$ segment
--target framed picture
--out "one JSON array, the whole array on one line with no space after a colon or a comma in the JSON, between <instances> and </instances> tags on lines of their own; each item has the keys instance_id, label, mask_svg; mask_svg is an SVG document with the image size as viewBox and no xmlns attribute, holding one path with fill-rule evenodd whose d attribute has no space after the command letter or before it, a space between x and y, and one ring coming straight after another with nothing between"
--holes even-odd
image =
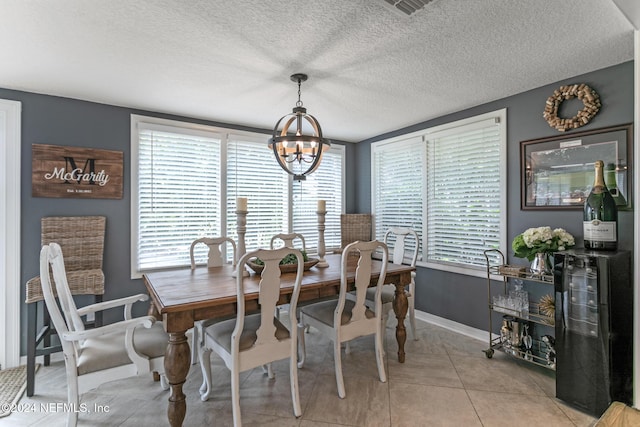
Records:
<instances>
[{"instance_id":1,"label":"framed picture","mask_svg":"<svg viewBox=\"0 0 640 427\"><path fill-rule=\"evenodd\" d=\"M521 206L522 210L582 209L585 201L588 196L594 181L594 162L601 159L604 163L605 183L613 195L620 210L631 209L632 183L632 146L632 124L615 126L588 131L524 141L520 141L521 173Z\"/></svg>"}]
</instances>

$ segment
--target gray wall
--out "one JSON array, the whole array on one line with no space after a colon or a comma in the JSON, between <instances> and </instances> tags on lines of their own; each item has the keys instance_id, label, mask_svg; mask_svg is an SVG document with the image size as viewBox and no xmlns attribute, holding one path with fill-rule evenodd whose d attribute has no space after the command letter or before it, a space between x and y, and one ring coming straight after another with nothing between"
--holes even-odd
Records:
<instances>
[{"instance_id":1,"label":"gray wall","mask_svg":"<svg viewBox=\"0 0 640 427\"><path fill-rule=\"evenodd\" d=\"M577 238L577 247L582 247L582 210L572 210L524 211L520 209L520 158L519 141L562 135L558 131L552 129L542 117L546 99L562 84L586 83L600 95L602 106L600 112L586 125L567 134L633 122L633 61L622 64L582 75L422 123L358 143L358 211L370 212L371 196L370 180L363 178L371 175L370 160L370 143L383 139L435 126L503 108L507 108L507 157L508 161L507 182L507 238L510 245L512 239L527 228L546 225L564 228ZM416 309L480 329L486 329L488 318L486 279L478 278L418 267L416 298ZM621 211L619 215L619 248L632 251L633 247L633 211ZM561 117L572 117L583 105L577 100L563 102ZM514 258L509 254L510 262L522 264L525 260Z\"/></svg>"},{"instance_id":2,"label":"gray wall","mask_svg":"<svg viewBox=\"0 0 640 427\"><path fill-rule=\"evenodd\" d=\"M22 102L22 120L21 209L21 302L26 298L24 284L29 278L39 275L40 219L45 216L102 215L107 218L104 254L105 290L105 300L117 298L146 291L141 279L134 280L130 278L130 180L131 173L130 130L130 114L134 113L217 126L230 127L250 131L270 133L271 130L257 129L154 113L70 99L4 89L0 89L0 98ZM31 147L33 143L96 148L124 151L124 193L122 200L96 199L89 200L31 197ZM355 173L352 168L347 170L347 209L353 209L353 194L348 193L355 190ZM21 354L26 354L26 306L22 302L21 313ZM107 323L121 318L121 310L113 310L104 317ZM135 311L137 315L145 314L148 308L142 304L136 304ZM347 144L347 156L353 158L354 144ZM80 298L79 305L88 302L89 298Z\"/></svg>"},{"instance_id":3,"label":"gray wall","mask_svg":"<svg viewBox=\"0 0 640 427\"><path fill-rule=\"evenodd\" d=\"M229 124L202 121L69 99L10 90L0 88L0 98L22 101L22 138L21 207L22 215L21 244L21 300L24 301L24 282L38 274L38 256L40 248L40 217L56 215L103 215L107 217L104 264L106 279L106 300L145 291L141 280L130 280L130 114L134 113L234 128ZM576 236L581 236L581 213L577 211L521 211L519 187L519 141L558 134L542 118L544 102L554 89L565 83L587 83L600 94L603 105L599 114L580 131L633 122L633 62L624 64L584 75L423 123L357 144L347 144L346 201L346 213L370 212L370 142L395 135L429 127L506 107L508 116L508 240L526 228L545 224L565 228ZM31 147L34 143L98 148L123 151L125 176L123 200L92 200L37 198L31 197ZM418 274L417 309L482 329L486 328L486 282L482 279L420 268ZM631 211L620 214L621 248L632 249L633 224ZM22 355L26 348L26 308L23 303L21 317ZM251 129L235 126L239 129L267 132L271 130ZM136 314L144 313L147 307L137 307ZM106 320L118 319L119 313L113 313Z\"/></svg>"}]
</instances>

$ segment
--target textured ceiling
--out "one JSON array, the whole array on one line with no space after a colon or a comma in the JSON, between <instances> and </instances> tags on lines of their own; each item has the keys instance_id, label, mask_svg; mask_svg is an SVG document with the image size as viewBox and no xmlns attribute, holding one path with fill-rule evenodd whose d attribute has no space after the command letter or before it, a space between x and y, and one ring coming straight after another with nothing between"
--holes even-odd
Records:
<instances>
[{"instance_id":1,"label":"textured ceiling","mask_svg":"<svg viewBox=\"0 0 640 427\"><path fill-rule=\"evenodd\" d=\"M302 102L321 123L326 137L348 141L358 141L446 114L633 59L633 28L611 0L435 0L409 18L384 7L383 0L195 0L191 1L167 0L0 0L0 87L54 95L270 129L280 117L289 112L297 100L297 86L288 79L295 72L307 73L310 79L302 85Z\"/></svg>"}]
</instances>

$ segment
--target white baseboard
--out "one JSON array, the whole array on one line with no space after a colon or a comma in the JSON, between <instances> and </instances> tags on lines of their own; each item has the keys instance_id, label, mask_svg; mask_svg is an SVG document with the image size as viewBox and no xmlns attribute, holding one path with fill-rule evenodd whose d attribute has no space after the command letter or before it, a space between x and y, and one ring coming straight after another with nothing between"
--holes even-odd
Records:
<instances>
[{"instance_id":1,"label":"white baseboard","mask_svg":"<svg viewBox=\"0 0 640 427\"><path fill-rule=\"evenodd\" d=\"M467 336L484 342L488 342L487 330L483 330L475 328L444 318L428 313L417 310L415 310L416 319L435 325L459 334ZM496 338L499 336L493 333L491 338Z\"/></svg>"}]
</instances>

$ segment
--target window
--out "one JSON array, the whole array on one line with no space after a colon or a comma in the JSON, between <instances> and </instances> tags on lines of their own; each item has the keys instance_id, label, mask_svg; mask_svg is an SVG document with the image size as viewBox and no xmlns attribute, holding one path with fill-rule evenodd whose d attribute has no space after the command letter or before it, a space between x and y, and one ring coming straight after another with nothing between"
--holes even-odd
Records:
<instances>
[{"instance_id":1,"label":"window","mask_svg":"<svg viewBox=\"0 0 640 427\"><path fill-rule=\"evenodd\" d=\"M221 135L196 130L174 129L162 125L141 123L138 129L137 163L137 186L132 192L132 196L137 196L136 205L131 217L138 221L132 229L138 233L133 253L137 256L136 272L157 268L189 265L189 246L194 239L208 235L220 235L223 231L221 220L221 198L222 186L220 169L221 163Z\"/></svg>"},{"instance_id":2,"label":"window","mask_svg":"<svg viewBox=\"0 0 640 427\"><path fill-rule=\"evenodd\" d=\"M321 199L326 200L327 210L325 221L325 247L337 249L340 245L340 227L339 220L343 205L342 194L344 164L344 147L335 145L324 155L318 170L301 181L292 181L289 175L283 172L275 160L272 150L266 149L265 137L253 139L231 135L227 145L227 181L228 185L227 210L229 230L228 235L237 240L235 206L236 201L233 195L248 195L251 214L247 217L247 229L245 240L247 248L268 247L272 236L278 233L295 231L304 235L308 250L315 249L318 237L317 200Z\"/></svg>"},{"instance_id":3,"label":"window","mask_svg":"<svg viewBox=\"0 0 640 427\"><path fill-rule=\"evenodd\" d=\"M372 149L373 159L373 185L372 198L374 206L375 230L376 239L382 240L386 231L391 227L409 227L414 229L419 237L423 235L424 212L426 196L426 188L424 184L424 173L426 162L426 147L421 136L413 136L405 139L399 138L388 142L376 143ZM407 251L409 257L413 251L413 238L407 241Z\"/></svg>"},{"instance_id":4,"label":"window","mask_svg":"<svg viewBox=\"0 0 640 427\"><path fill-rule=\"evenodd\" d=\"M234 135L229 140L227 154L227 181L228 185L227 204L228 226L227 235L237 241L236 195L248 198L248 210L245 240L246 248L268 247L272 236L288 230L288 177L276 162L273 153L267 147L267 137L251 140Z\"/></svg>"},{"instance_id":5,"label":"window","mask_svg":"<svg viewBox=\"0 0 640 427\"><path fill-rule=\"evenodd\" d=\"M477 276L485 266L483 251L490 248L505 249L506 245L506 159L506 109L372 144L372 201L376 224L376 238L382 238L385 230L392 226L408 226L414 228L421 237L421 254L419 264L427 267Z\"/></svg>"},{"instance_id":6,"label":"window","mask_svg":"<svg viewBox=\"0 0 640 427\"><path fill-rule=\"evenodd\" d=\"M317 199L325 200L327 213L325 219L325 230L324 235L327 252L339 249L341 245L340 215L343 211L344 202L343 198L344 178L344 165L345 151L344 146L333 144L330 150L323 154L322 162L316 172L308 176L306 180L292 183L293 202L292 229L304 235L308 246L310 242L312 247L317 244L318 234Z\"/></svg>"},{"instance_id":7,"label":"window","mask_svg":"<svg viewBox=\"0 0 640 427\"><path fill-rule=\"evenodd\" d=\"M309 253L316 250L318 234L316 208L318 199L325 199L327 204L325 239L327 248L339 247L340 235L339 218L343 208L344 147L335 144L324 156L319 169L304 181L295 182L279 167L267 145L268 135L257 134L141 116L132 115L132 277L139 277L144 271L190 265L189 248L193 240L200 237L225 235L237 240L236 197L247 197L249 210L245 243L247 250L268 246L272 235L279 233L296 231L304 235ZM196 262L203 262L206 258L206 247L200 244L196 249Z\"/></svg>"}]
</instances>

